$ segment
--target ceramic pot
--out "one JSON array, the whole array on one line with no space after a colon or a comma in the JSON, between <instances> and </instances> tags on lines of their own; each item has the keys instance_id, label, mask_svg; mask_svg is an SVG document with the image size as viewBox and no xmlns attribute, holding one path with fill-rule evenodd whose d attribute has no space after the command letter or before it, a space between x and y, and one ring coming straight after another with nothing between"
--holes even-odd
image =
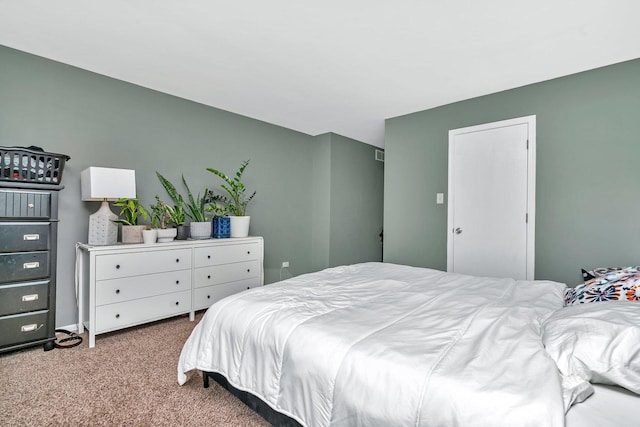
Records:
<instances>
[{"instance_id":1,"label":"ceramic pot","mask_svg":"<svg viewBox=\"0 0 640 427\"><path fill-rule=\"evenodd\" d=\"M192 239L200 240L201 239L207 239L211 238L212 230L212 221L208 221L204 222L190 222L190 235Z\"/></svg>"},{"instance_id":2,"label":"ceramic pot","mask_svg":"<svg viewBox=\"0 0 640 427\"><path fill-rule=\"evenodd\" d=\"M151 230L144 229L146 230L142 230L143 243L148 244L152 244L156 243L157 237L157 230L155 229L149 229Z\"/></svg>"},{"instance_id":3,"label":"ceramic pot","mask_svg":"<svg viewBox=\"0 0 640 427\"><path fill-rule=\"evenodd\" d=\"M157 241L160 243L164 243L173 241L177 234L177 229L175 228L170 228L166 229L158 229L157 232Z\"/></svg>"},{"instance_id":4,"label":"ceramic pot","mask_svg":"<svg viewBox=\"0 0 640 427\"><path fill-rule=\"evenodd\" d=\"M230 216L231 226L230 237L247 237L249 233L250 216Z\"/></svg>"},{"instance_id":5,"label":"ceramic pot","mask_svg":"<svg viewBox=\"0 0 640 427\"><path fill-rule=\"evenodd\" d=\"M227 238L231 237L230 234L231 227L230 222L230 217L214 217L212 220L213 225L212 228L213 229L212 236L214 238Z\"/></svg>"},{"instance_id":6,"label":"ceramic pot","mask_svg":"<svg viewBox=\"0 0 640 427\"><path fill-rule=\"evenodd\" d=\"M189 228L191 228L187 225L178 225L180 226L176 226L177 231L176 240L187 240L189 237Z\"/></svg>"},{"instance_id":7,"label":"ceramic pot","mask_svg":"<svg viewBox=\"0 0 640 427\"><path fill-rule=\"evenodd\" d=\"M122 225L122 243L143 243L142 231L146 229L146 225Z\"/></svg>"}]
</instances>

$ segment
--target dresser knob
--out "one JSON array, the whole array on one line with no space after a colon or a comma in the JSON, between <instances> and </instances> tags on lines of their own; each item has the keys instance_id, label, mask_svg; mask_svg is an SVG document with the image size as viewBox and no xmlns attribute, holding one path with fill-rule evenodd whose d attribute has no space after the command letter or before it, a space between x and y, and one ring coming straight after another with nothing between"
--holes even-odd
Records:
<instances>
[{"instance_id":1,"label":"dresser knob","mask_svg":"<svg viewBox=\"0 0 640 427\"><path fill-rule=\"evenodd\" d=\"M180 283L179 280L176 280L176 284L179 284Z\"/></svg>"},{"instance_id":2,"label":"dresser knob","mask_svg":"<svg viewBox=\"0 0 640 427\"><path fill-rule=\"evenodd\" d=\"M250 271L250 269L247 269L248 274Z\"/></svg>"},{"instance_id":3,"label":"dresser knob","mask_svg":"<svg viewBox=\"0 0 640 427\"><path fill-rule=\"evenodd\" d=\"M207 255L207 259L211 259L211 256L209 255Z\"/></svg>"},{"instance_id":4,"label":"dresser knob","mask_svg":"<svg viewBox=\"0 0 640 427\"><path fill-rule=\"evenodd\" d=\"M179 263L179 259L176 259L176 263Z\"/></svg>"},{"instance_id":5,"label":"dresser knob","mask_svg":"<svg viewBox=\"0 0 640 427\"><path fill-rule=\"evenodd\" d=\"M252 288L248 287L247 286L247 290Z\"/></svg>"},{"instance_id":6,"label":"dresser knob","mask_svg":"<svg viewBox=\"0 0 640 427\"><path fill-rule=\"evenodd\" d=\"M116 265L116 269L120 269L120 265Z\"/></svg>"},{"instance_id":7,"label":"dresser knob","mask_svg":"<svg viewBox=\"0 0 640 427\"><path fill-rule=\"evenodd\" d=\"M32 203L30 203L27 205L29 209L32 209L36 206Z\"/></svg>"},{"instance_id":8,"label":"dresser knob","mask_svg":"<svg viewBox=\"0 0 640 427\"><path fill-rule=\"evenodd\" d=\"M207 295L207 299L210 299L211 298L210 295Z\"/></svg>"},{"instance_id":9,"label":"dresser knob","mask_svg":"<svg viewBox=\"0 0 640 427\"><path fill-rule=\"evenodd\" d=\"M250 254L250 251L247 251L247 254Z\"/></svg>"},{"instance_id":10,"label":"dresser knob","mask_svg":"<svg viewBox=\"0 0 640 427\"><path fill-rule=\"evenodd\" d=\"M118 288L116 291L116 294L119 294L120 292L120 291Z\"/></svg>"},{"instance_id":11,"label":"dresser knob","mask_svg":"<svg viewBox=\"0 0 640 427\"><path fill-rule=\"evenodd\" d=\"M118 314L116 314L115 317L118 318L121 316Z\"/></svg>"},{"instance_id":12,"label":"dresser knob","mask_svg":"<svg viewBox=\"0 0 640 427\"><path fill-rule=\"evenodd\" d=\"M179 302L176 302L175 305L178 306L179 304Z\"/></svg>"},{"instance_id":13,"label":"dresser knob","mask_svg":"<svg viewBox=\"0 0 640 427\"><path fill-rule=\"evenodd\" d=\"M207 278L210 279L211 277L212 276L208 275Z\"/></svg>"}]
</instances>

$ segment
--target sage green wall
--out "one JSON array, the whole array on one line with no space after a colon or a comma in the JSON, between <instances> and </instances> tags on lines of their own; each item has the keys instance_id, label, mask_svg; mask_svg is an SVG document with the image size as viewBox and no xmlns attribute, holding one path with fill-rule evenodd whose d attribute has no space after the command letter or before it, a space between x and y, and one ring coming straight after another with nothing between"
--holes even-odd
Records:
<instances>
[{"instance_id":1,"label":"sage green wall","mask_svg":"<svg viewBox=\"0 0 640 427\"><path fill-rule=\"evenodd\" d=\"M331 178L330 225L329 264L333 266L369 261L382 261L380 238L379 235L383 227L384 183L384 163L375 160L375 147L335 134L331 134Z\"/></svg>"},{"instance_id":2,"label":"sage green wall","mask_svg":"<svg viewBox=\"0 0 640 427\"><path fill-rule=\"evenodd\" d=\"M580 282L579 268L620 265L637 265L640 261L640 175L640 141L638 123L640 116L640 60L635 60L386 120L385 153L385 261L403 263L446 270L447 205L436 205L436 192L447 192L448 130L527 115L537 115L536 245L536 279L552 279L574 285Z\"/></svg>"},{"instance_id":3,"label":"sage green wall","mask_svg":"<svg viewBox=\"0 0 640 427\"><path fill-rule=\"evenodd\" d=\"M317 231L312 227L314 188L330 188L330 184L313 181L327 176L313 174L318 148L315 137L192 102L4 47L0 47L0 146L41 146L47 151L69 154L71 158L64 170L63 184L65 188L60 195L60 214L58 254L57 326L66 326L76 322L76 308L74 278L75 242L87 242L88 216L99 208L99 203L80 201L79 173L89 165L135 169L138 195L147 206L156 194L165 195L155 175L156 169L179 186L182 172L193 190L201 191L206 187L219 189L219 180L205 169L213 166L230 174L235 172L244 158L252 160L244 175L247 188L258 190L247 210L252 217L250 234L265 236L265 275L267 284L278 280L282 261L290 261L289 277L329 266L327 262L314 262L312 234ZM319 157L320 164L328 164L326 157Z\"/></svg>"}]
</instances>

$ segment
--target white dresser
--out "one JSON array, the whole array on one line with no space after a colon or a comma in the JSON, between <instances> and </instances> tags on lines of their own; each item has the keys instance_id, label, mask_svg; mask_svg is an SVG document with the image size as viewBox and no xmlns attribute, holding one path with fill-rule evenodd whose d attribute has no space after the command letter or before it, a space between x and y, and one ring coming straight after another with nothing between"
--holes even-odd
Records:
<instances>
[{"instance_id":1,"label":"white dresser","mask_svg":"<svg viewBox=\"0 0 640 427\"><path fill-rule=\"evenodd\" d=\"M80 333L87 327L89 334L89 347L94 347L96 335L177 315L188 313L193 321L195 311L207 308L215 302L229 295L254 287L263 285L263 237L240 238L175 241L170 243L142 244L123 244L104 246L77 244L76 278L78 286L78 328Z\"/></svg>"}]
</instances>

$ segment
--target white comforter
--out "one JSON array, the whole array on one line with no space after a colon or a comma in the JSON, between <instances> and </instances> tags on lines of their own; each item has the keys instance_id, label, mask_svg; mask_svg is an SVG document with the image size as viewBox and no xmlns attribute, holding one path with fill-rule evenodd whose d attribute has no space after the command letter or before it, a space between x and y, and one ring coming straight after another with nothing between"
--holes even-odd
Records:
<instances>
[{"instance_id":1,"label":"white comforter","mask_svg":"<svg viewBox=\"0 0 640 427\"><path fill-rule=\"evenodd\" d=\"M546 353L540 339L540 320L562 306L563 284L544 281L531 282L473 277L386 263L366 263L329 269L237 294L218 302L210 308L185 344L179 360L178 381L184 385L187 372L196 369L221 373L237 388L258 396L273 408L308 426L395 426L563 426L564 418L561 384L555 364Z\"/></svg>"}]
</instances>

